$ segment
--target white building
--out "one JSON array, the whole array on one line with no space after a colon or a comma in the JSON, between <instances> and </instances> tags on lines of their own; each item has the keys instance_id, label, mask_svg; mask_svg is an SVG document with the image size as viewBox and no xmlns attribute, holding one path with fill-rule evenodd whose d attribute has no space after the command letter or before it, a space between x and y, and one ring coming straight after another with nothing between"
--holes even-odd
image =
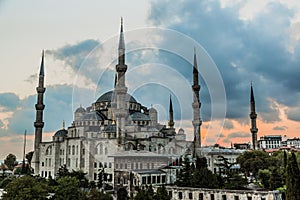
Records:
<instances>
[{"instance_id":1,"label":"white building","mask_svg":"<svg viewBox=\"0 0 300 200\"><path fill-rule=\"evenodd\" d=\"M260 150L261 149L276 149L281 147L282 137L281 135L268 135L266 136L262 136L258 142Z\"/></svg>"}]
</instances>

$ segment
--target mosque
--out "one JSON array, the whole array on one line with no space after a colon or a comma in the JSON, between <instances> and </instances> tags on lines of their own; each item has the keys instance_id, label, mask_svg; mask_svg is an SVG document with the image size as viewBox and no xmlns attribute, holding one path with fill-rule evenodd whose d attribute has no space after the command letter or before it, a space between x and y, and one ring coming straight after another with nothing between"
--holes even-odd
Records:
<instances>
[{"instance_id":1,"label":"mosque","mask_svg":"<svg viewBox=\"0 0 300 200\"><path fill-rule=\"evenodd\" d=\"M44 103L43 98L46 89L44 86L44 53L43 53L40 67L38 87L36 88L37 94L36 112L34 150L32 165L35 174L46 178L50 177L55 177L60 167L65 165L70 170L81 170L86 173L89 180L97 181L98 170L105 169L106 176L105 180L108 184L117 185L121 182L126 183L126 179L120 175L119 171L135 172L141 175L141 181L147 181L145 174L150 174L153 178L153 173L159 174L155 178L156 182L172 183L172 179L164 177L164 174L158 171L168 165L181 155L188 153L194 155L198 153L201 146L201 135L200 130L202 122L200 116L200 110L201 104L199 98L200 85L198 79L198 70L196 52L194 54L193 81L192 89L193 95L193 102L191 102L193 111L193 119L192 123L194 130L194 141L186 141L186 136L183 129L175 130L174 125L172 100L170 96L169 109L169 116L168 125L159 124L157 110L152 107L148 108L127 93L126 81L126 76L127 66L125 62L125 44L123 28L123 23L121 22L118 51L118 62L116 66L116 72L114 88L110 91L103 94L87 108L80 106L74 113L74 120L67 128L63 125L62 129L57 131L53 136L52 141L43 141L42 136L44 123L43 118ZM150 181L155 180L150 178Z\"/></svg>"}]
</instances>

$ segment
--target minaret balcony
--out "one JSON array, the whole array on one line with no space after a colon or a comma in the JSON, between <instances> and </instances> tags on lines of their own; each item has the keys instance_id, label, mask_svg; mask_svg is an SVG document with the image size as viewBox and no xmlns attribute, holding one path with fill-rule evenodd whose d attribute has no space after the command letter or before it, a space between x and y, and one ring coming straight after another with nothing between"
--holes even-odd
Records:
<instances>
[{"instance_id":1,"label":"minaret balcony","mask_svg":"<svg viewBox=\"0 0 300 200\"><path fill-rule=\"evenodd\" d=\"M36 111L37 110L44 110L45 106L44 104L35 104Z\"/></svg>"}]
</instances>

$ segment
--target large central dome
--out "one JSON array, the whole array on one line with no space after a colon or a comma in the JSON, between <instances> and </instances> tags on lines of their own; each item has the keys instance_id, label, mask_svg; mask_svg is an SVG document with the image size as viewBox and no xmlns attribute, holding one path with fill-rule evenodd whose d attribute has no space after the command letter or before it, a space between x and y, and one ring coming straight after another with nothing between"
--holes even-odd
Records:
<instances>
[{"instance_id":1,"label":"large central dome","mask_svg":"<svg viewBox=\"0 0 300 200\"><path fill-rule=\"evenodd\" d=\"M111 102L113 99L113 94L114 92L112 91L108 91L110 92L107 92L98 98L96 102L100 102L98 103L105 102ZM133 103L137 103L137 102L133 96L132 96L127 93L126 95L126 99L124 99L128 102Z\"/></svg>"}]
</instances>

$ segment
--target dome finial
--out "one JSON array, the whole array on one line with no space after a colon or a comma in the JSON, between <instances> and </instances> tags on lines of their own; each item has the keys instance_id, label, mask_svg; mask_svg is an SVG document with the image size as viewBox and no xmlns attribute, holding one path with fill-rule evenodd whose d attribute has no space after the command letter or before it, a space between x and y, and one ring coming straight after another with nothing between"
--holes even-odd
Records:
<instances>
[{"instance_id":1,"label":"dome finial","mask_svg":"<svg viewBox=\"0 0 300 200\"><path fill-rule=\"evenodd\" d=\"M63 119L62 126L63 131L65 128L65 121Z\"/></svg>"}]
</instances>

